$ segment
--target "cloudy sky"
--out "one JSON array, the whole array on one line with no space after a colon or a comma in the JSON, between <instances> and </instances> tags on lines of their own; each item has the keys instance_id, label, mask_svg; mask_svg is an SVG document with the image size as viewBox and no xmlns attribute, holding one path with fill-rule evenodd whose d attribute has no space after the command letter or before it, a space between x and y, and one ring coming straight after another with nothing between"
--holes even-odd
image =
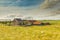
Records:
<instances>
[{"instance_id":1,"label":"cloudy sky","mask_svg":"<svg viewBox=\"0 0 60 40\"><path fill-rule=\"evenodd\" d=\"M5 18L9 18L20 17L24 18L25 17L33 17L35 19L60 19L60 0L0 0L0 19Z\"/></svg>"}]
</instances>

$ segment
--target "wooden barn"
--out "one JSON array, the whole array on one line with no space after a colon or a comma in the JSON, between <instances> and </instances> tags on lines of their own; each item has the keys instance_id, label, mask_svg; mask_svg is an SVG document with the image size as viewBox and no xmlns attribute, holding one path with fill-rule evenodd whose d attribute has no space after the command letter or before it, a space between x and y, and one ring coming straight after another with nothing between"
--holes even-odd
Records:
<instances>
[{"instance_id":1,"label":"wooden barn","mask_svg":"<svg viewBox=\"0 0 60 40\"><path fill-rule=\"evenodd\" d=\"M22 24L22 20L17 18L16 17L13 21L13 25L16 25L14 26L19 25L20 25L21 22Z\"/></svg>"},{"instance_id":2,"label":"wooden barn","mask_svg":"<svg viewBox=\"0 0 60 40\"><path fill-rule=\"evenodd\" d=\"M25 25L26 26L37 25L49 25L49 23L44 23L40 21L36 20L23 20L19 18L15 18L13 21L13 25L18 26Z\"/></svg>"}]
</instances>

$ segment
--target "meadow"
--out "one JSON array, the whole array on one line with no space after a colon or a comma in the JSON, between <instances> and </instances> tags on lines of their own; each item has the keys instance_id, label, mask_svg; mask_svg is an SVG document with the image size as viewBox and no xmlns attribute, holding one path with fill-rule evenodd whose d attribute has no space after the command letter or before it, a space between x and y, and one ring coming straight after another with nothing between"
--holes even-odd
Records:
<instances>
[{"instance_id":1,"label":"meadow","mask_svg":"<svg viewBox=\"0 0 60 40\"><path fill-rule=\"evenodd\" d=\"M38 26L26 26L28 27L20 26L9 26L1 24L0 25L0 40L60 40L60 20L47 20L49 21L45 20L42 22L50 22L52 24L50 25Z\"/></svg>"}]
</instances>

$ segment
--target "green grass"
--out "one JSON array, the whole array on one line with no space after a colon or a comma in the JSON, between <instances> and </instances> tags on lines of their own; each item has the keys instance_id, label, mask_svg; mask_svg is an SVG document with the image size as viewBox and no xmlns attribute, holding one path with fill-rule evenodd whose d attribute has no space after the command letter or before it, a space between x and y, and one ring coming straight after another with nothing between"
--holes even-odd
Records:
<instances>
[{"instance_id":1,"label":"green grass","mask_svg":"<svg viewBox=\"0 0 60 40\"><path fill-rule=\"evenodd\" d=\"M0 24L0 40L60 40L60 20L56 21L51 20L53 21L49 20L51 21L46 21L46 20L43 22L50 22L51 24L52 25L40 26L31 26L27 27L19 26L6 26L2 24Z\"/></svg>"}]
</instances>

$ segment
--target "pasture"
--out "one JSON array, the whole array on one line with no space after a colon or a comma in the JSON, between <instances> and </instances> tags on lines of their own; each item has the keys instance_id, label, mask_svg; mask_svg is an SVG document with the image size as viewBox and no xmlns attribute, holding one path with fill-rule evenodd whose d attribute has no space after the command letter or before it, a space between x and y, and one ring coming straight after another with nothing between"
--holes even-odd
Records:
<instances>
[{"instance_id":1,"label":"pasture","mask_svg":"<svg viewBox=\"0 0 60 40\"><path fill-rule=\"evenodd\" d=\"M53 20L45 20L42 22L50 22L51 24L52 25L39 26L28 26L30 27L26 26L28 27L20 26L9 26L1 24L0 25L0 40L60 40L60 20L55 20L57 21Z\"/></svg>"}]
</instances>

